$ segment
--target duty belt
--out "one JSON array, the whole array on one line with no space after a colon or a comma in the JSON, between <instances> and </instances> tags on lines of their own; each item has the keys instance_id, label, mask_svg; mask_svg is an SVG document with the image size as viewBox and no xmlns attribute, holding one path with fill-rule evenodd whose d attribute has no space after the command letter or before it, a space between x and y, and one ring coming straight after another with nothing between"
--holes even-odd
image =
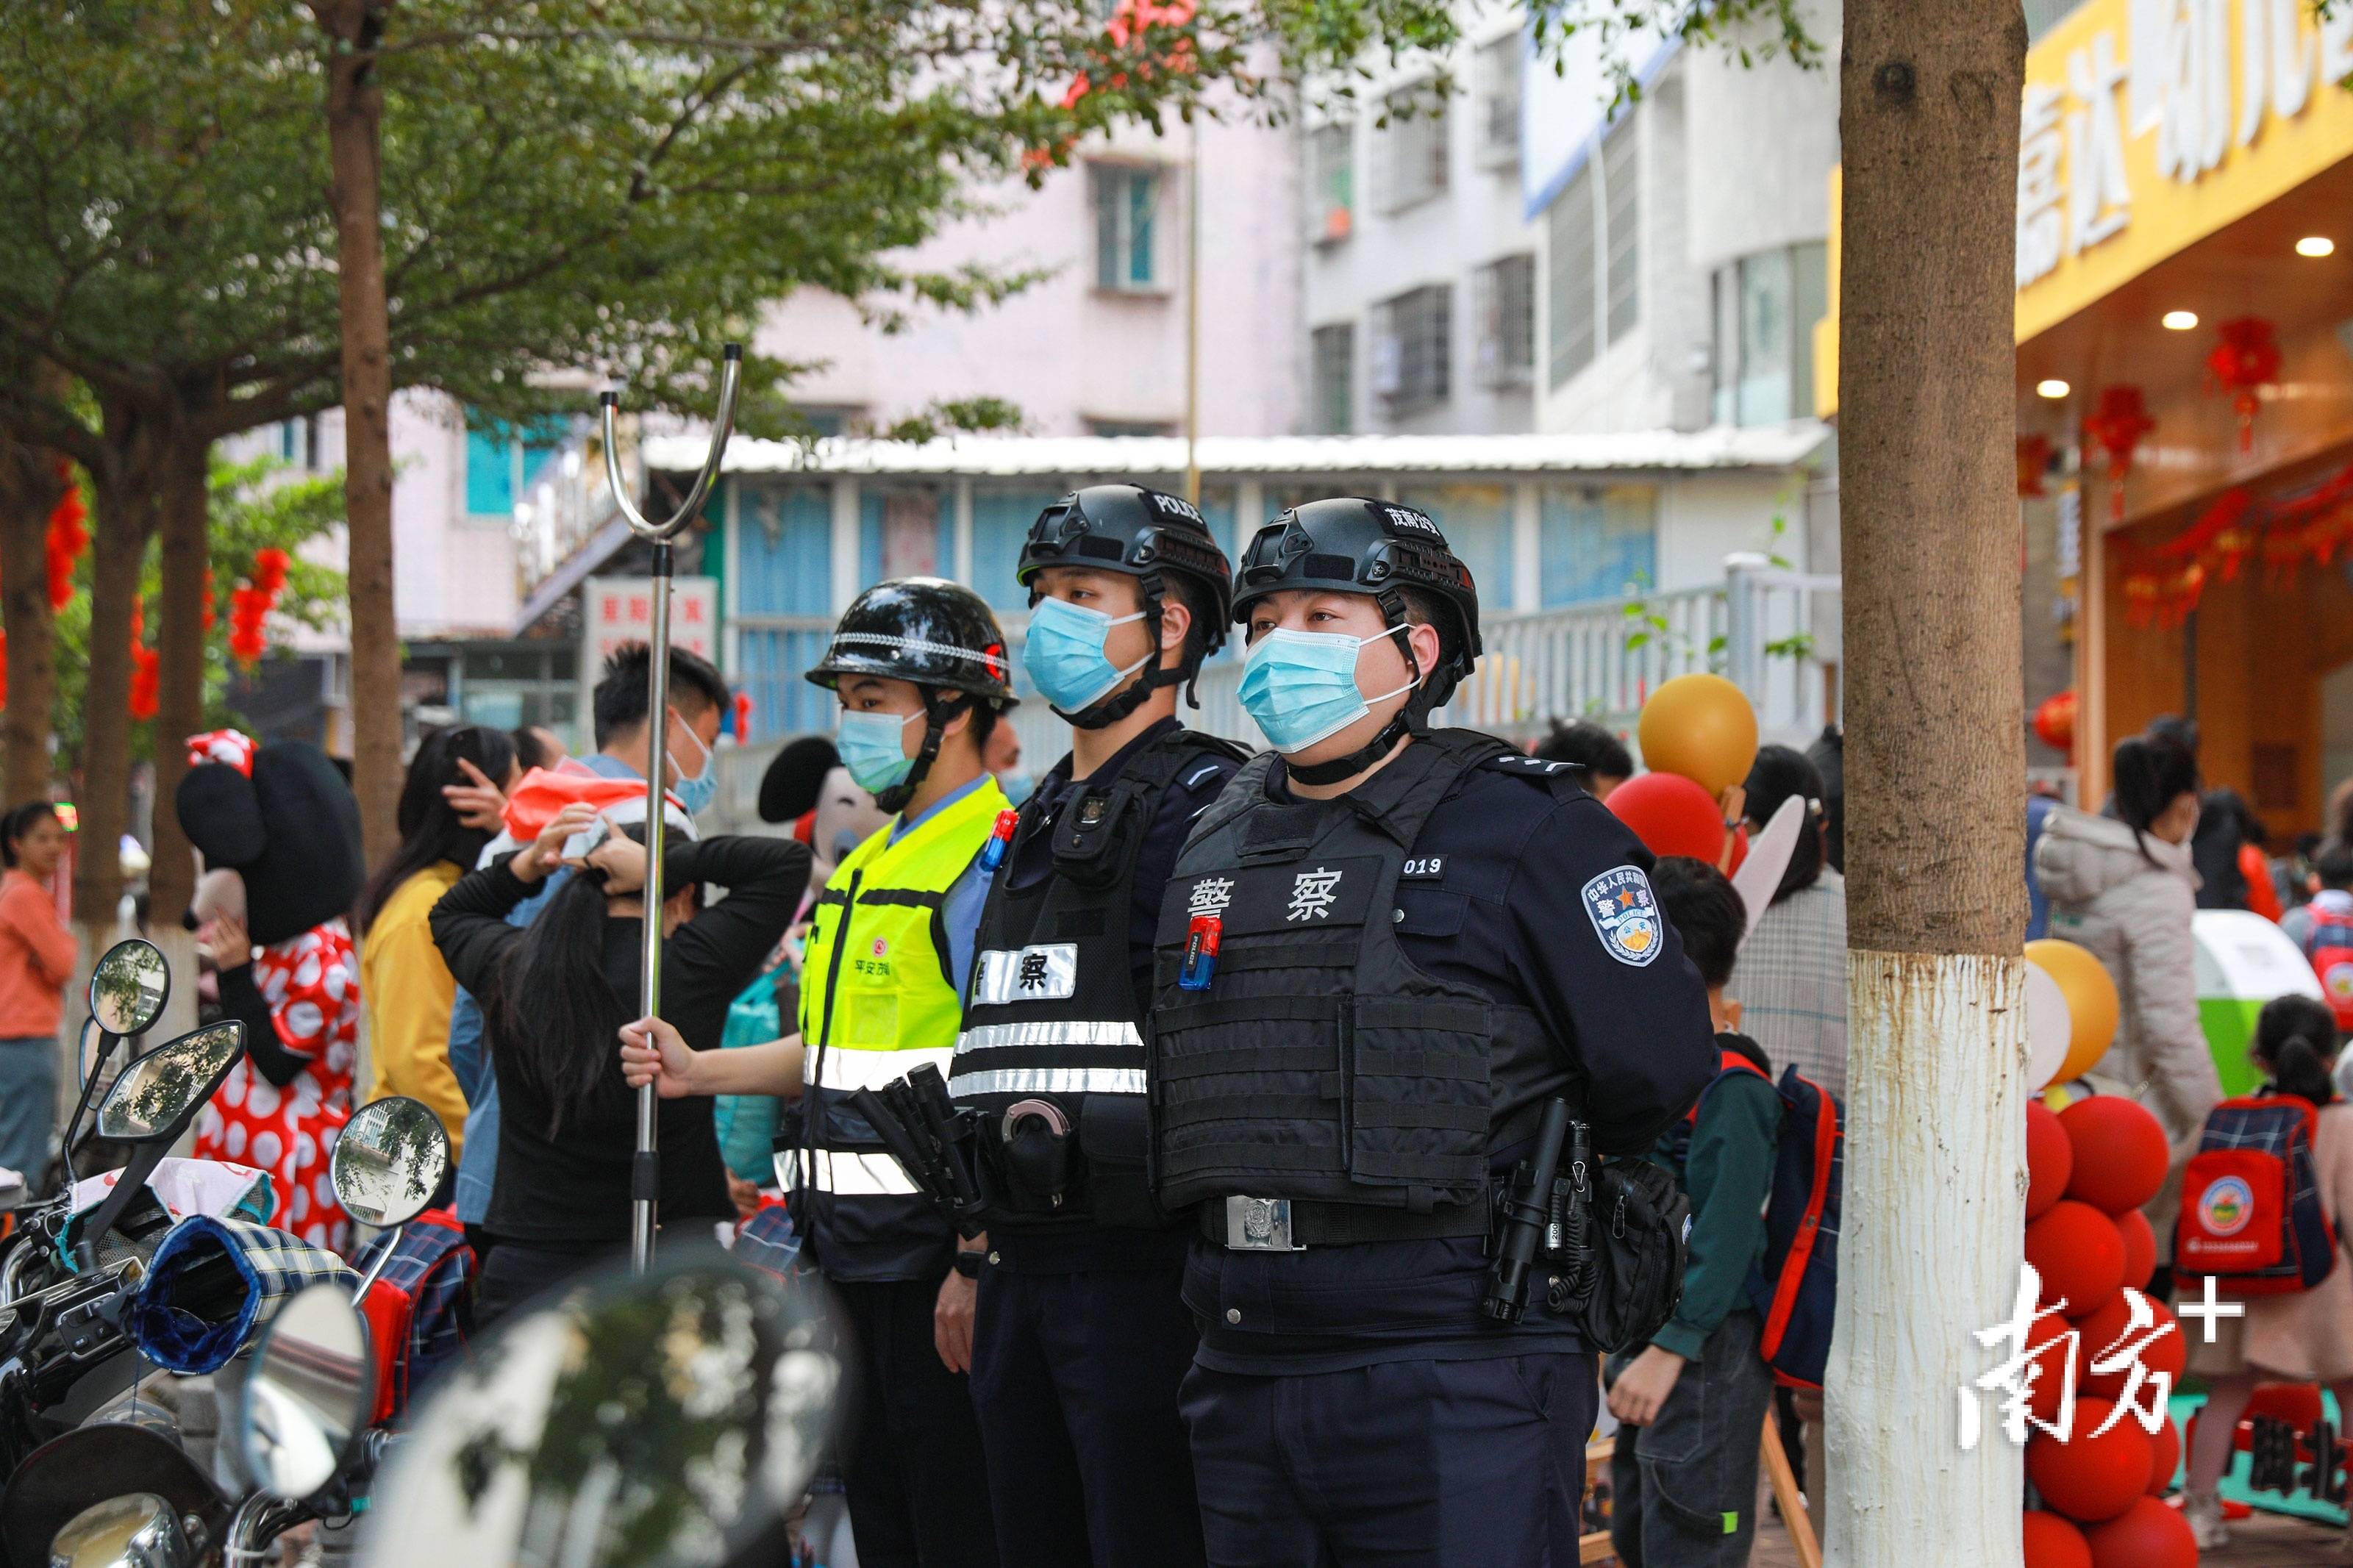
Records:
<instances>
[{"instance_id":1,"label":"duty belt","mask_svg":"<svg viewBox=\"0 0 2353 1568\"><path fill-rule=\"evenodd\" d=\"M1201 1232L1209 1242L1233 1250L1289 1252L1313 1246L1342 1246L1388 1241L1485 1237L1490 1227L1486 1204L1444 1206L1426 1214L1370 1205L1236 1195L1200 1206Z\"/></svg>"}]
</instances>

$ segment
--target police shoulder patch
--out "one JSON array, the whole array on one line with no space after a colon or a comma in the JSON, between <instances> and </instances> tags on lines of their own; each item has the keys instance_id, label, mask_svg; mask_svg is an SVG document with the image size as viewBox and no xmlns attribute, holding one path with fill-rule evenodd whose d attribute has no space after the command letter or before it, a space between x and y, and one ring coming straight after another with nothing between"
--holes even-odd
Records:
<instances>
[{"instance_id":1,"label":"police shoulder patch","mask_svg":"<svg viewBox=\"0 0 2353 1568\"><path fill-rule=\"evenodd\" d=\"M1615 868L1588 881L1582 889L1582 902L1606 951L1617 961L1640 968L1652 963L1663 947L1664 921L1645 874L1630 865Z\"/></svg>"}]
</instances>

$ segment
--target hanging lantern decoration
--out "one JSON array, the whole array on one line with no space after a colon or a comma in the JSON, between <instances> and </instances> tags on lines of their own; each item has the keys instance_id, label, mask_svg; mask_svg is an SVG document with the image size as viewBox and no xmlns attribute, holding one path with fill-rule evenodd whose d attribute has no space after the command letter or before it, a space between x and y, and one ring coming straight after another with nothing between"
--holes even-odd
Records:
<instances>
[{"instance_id":1,"label":"hanging lantern decoration","mask_svg":"<svg viewBox=\"0 0 2353 1568\"><path fill-rule=\"evenodd\" d=\"M753 699L748 691L738 691L733 697L732 706L732 732L738 744L747 744L750 739L749 727L754 706Z\"/></svg>"},{"instance_id":2,"label":"hanging lantern decoration","mask_svg":"<svg viewBox=\"0 0 2353 1568\"><path fill-rule=\"evenodd\" d=\"M2049 468L2052 453L2052 443L2047 436L2037 434L2019 437L2016 442L2017 471L2017 493L2021 500L2045 496L2043 479Z\"/></svg>"},{"instance_id":3,"label":"hanging lantern decoration","mask_svg":"<svg viewBox=\"0 0 2353 1568\"><path fill-rule=\"evenodd\" d=\"M285 551L272 547L257 552L249 584L232 590L228 645L230 655L240 664L250 669L266 651L265 623L285 584L290 563Z\"/></svg>"},{"instance_id":4,"label":"hanging lantern decoration","mask_svg":"<svg viewBox=\"0 0 2353 1568\"><path fill-rule=\"evenodd\" d=\"M2072 760L2078 706L2077 694L2072 688L2054 694L2038 705L2032 717L2032 726L2035 735L2050 747L2066 752Z\"/></svg>"},{"instance_id":5,"label":"hanging lantern decoration","mask_svg":"<svg viewBox=\"0 0 2353 1568\"><path fill-rule=\"evenodd\" d=\"M128 699L129 716L136 722L155 719L160 705L160 654L143 645L144 625L144 600L133 599L130 651L132 667Z\"/></svg>"},{"instance_id":6,"label":"hanging lantern decoration","mask_svg":"<svg viewBox=\"0 0 2353 1568\"><path fill-rule=\"evenodd\" d=\"M2141 389L2131 384L2114 384L2103 389L2093 415L2084 422L2087 434L2106 454L2106 477L2111 490L2112 518L2120 522L2125 515L2124 484L2130 471L2137 446L2156 427L2156 422L2148 416Z\"/></svg>"},{"instance_id":7,"label":"hanging lantern decoration","mask_svg":"<svg viewBox=\"0 0 2353 1568\"><path fill-rule=\"evenodd\" d=\"M216 619L213 570L207 566L203 574L201 603L201 623L203 632L208 635L215 629Z\"/></svg>"},{"instance_id":8,"label":"hanging lantern decoration","mask_svg":"<svg viewBox=\"0 0 2353 1568\"><path fill-rule=\"evenodd\" d=\"M2262 318L2251 316L2222 322L2218 330L2221 341L2207 357L2207 367L2218 387L2232 396L2239 419L2241 453L2253 451L2253 421L2260 407L2259 389L2276 381L2283 363L2273 323Z\"/></svg>"},{"instance_id":9,"label":"hanging lantern decoration","mask_svg":"<svg viewBox=\"0 0 2353 1568\"><path fill-rule=\"evenodd\" d=\"M73 592L73 574L77 560L90 540L86 527L87 510L79 486L74 480L70 464L61 459L57 466L57 476L65 487L50 515L45 542L49 596L53 610L62 610L70 602Z\"/></svg>"}]
</instances>

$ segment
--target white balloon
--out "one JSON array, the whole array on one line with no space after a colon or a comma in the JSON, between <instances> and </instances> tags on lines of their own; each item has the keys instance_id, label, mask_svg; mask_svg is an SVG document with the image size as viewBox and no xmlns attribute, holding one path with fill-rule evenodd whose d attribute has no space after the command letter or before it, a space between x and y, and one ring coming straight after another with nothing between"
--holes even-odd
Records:
<instances>
[{"instance_id":1,"label":"white balloon","mask_svg":"<svg viewBox=\"0 0 2353 1568\"><path fill-rule=\"evenodd\" d=\"M2027 1017L2030 1051L2029 1090L2035 1093L2049 1086L2065 1063L2073 1033L2072 1014L2063 987L2045 971L2032 963L2027 963Z\"/></svg>"}]
</instances>

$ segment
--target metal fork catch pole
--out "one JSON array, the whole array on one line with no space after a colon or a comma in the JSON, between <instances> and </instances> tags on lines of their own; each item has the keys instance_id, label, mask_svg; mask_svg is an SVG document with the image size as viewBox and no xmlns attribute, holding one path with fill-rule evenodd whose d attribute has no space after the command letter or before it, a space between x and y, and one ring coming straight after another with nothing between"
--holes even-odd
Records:
<instances>
[{"instance_id":1,"label":"metal fork catch pole","mask_svg":"<svg viewBox=\"0 0 2353 1568\"><path fill-rule=\"evenodd\" d=\"M656 521L640 513L623 478L616 431L619 395L608 390L599 397L606 474L617 507L634 534L651 544L650 586L651 614L647 721L649 729L641 993L644 1016L659 1016L665 826L662 795L667 749L673 539L698 515L718 476L732 429L742 373L743 346L730 343L724 347L718 405L707 455L689 495L667 520ZM632 1168L631 1259L634 1269L642 1274L651 1266L659 1186L656 1089L650 1082L638 1090L635 1152Z\"/></svg>"}]
</instances>

